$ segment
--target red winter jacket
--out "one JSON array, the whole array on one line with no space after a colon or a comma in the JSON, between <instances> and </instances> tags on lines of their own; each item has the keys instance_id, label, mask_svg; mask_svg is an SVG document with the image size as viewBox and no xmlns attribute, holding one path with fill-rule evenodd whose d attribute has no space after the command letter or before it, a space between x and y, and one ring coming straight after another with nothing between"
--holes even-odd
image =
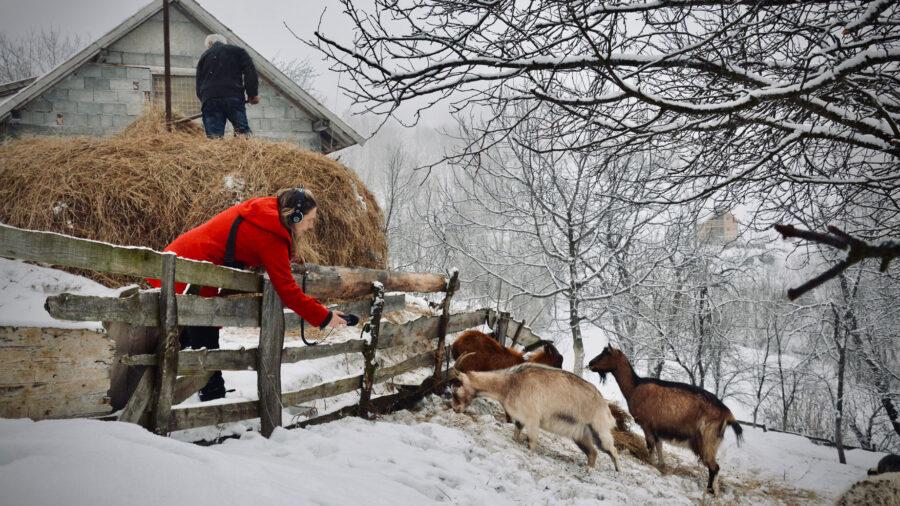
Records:
<instances>
[{"instance_id":1,"label":"red winter jacket","mask_svg":"<svg viewBox=\"0 0 900 506\"><path fill-rule=\"evenodd\" d=\"M297 284L290 270L290 257L291 237L289 232L280 221L275 197L261 197L242 202L220 213L205 223L182 234L163 250L177 253L179 257L210 262L223 266L228 236L233 223L239 214L244 218L237 231L234 252L235 261L250 267L264 266L283 304L312 325L322 327L331 320L331 312L314 298L305 294ZM218 288L202 287L199 295L209 297L217 295ZM184 293L186 283L176 283L176 293ZM153 279L147 279L152 286L159 287L160 281Z\"/></svg>"}]
</instances>

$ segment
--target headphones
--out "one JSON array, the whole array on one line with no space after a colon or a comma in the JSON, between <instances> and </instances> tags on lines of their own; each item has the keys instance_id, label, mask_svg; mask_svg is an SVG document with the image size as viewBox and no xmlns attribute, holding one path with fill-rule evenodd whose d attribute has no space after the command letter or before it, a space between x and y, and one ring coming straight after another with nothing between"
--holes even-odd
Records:
<instances>
[{"instance_id":1,"label":"headphones","mask_svg":"<svg viewBox=\"0 0 900 506\"><path fill-rule=\"evenodd\" d=\"M297 201L292 212L288 218L291 223L296 224L300 223L304 218L304 214L302 211L302 207L306 200L306 196L304 188L295 188Z\"/></svg>"}]
</instances>

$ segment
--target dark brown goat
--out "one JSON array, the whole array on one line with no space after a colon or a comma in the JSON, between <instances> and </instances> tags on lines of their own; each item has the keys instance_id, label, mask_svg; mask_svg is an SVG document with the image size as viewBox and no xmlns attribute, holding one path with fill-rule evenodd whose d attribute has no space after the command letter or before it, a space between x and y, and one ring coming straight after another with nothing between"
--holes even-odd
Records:
<instances>
[{"instance_id":1,"label":"dark brown goat","mask_svg":"<svg viewBox=\"0 0 900 506\"><path fill-rule=\"evenodd\" d=\"M469 330L462 333L453 343L451 347L451 354L457 362L456 367L460 372L483 371L488 371L504 369L527 362L547 365L551 367L562 368L563 358L553 344L547 341L543 341L543 349L526 358L523 353L501 345L489 336L479 331Z\"/></svg>"},{"instance_id":2,"label":"dark brown goat","mask_svg":"<svg viewBox=\"0 0 900 506\"><path fill-rule=\"evenodd\" d=\"M723 438L726 427L730 425L736 434L739 444L742 440L742 429L729 409L714 395L700 388L686 384L637 376L628 360L620 350L607 346L602 353L590 361L589 368L605 379L607 373L613 374L627 402L629 410L635 421L644 431L648 450L656 449L659 466L664 467L662 451L662 440L686 443L708 468L709 474L707 489L712 493L716 492L719 467L716 461L717 450Z\"/></svg>"}]
</instances>

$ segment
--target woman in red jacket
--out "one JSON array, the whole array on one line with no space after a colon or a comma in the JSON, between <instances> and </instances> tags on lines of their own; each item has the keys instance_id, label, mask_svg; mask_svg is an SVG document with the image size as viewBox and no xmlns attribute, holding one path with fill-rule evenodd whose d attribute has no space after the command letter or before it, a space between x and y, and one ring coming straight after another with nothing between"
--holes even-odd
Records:
<instances>
[{"instance_id":1,"label":"woman in red jacket","mask_svg":"<svg viewBox=\"0 0 900 506\"><path fill-rule=\"evenodd\" d=\"M315 199L310 191L299 188L280 190L275 197L254 198L236 205L220 213L205 223L184 233L167 246L164 251L174 252L180 257L210 262L215 264L238 268L264 267L284 305L312 325L322 328L347 325L341 312L331 312L314 298L305 294L297 284L291 272L291 258L299 259L299 236L314 226L317 212ZM182 347L218 349L219 327L184 327L180 336ZM225 397L225 388L221 372L216 372L199 394L202 401ZM192 293L209 297L218 295L220 289L212 287L189 287L183 283L176 283L177 293ZM148 280L154 286L159 286L159 280Z\"/></svg>"}]
</instances>

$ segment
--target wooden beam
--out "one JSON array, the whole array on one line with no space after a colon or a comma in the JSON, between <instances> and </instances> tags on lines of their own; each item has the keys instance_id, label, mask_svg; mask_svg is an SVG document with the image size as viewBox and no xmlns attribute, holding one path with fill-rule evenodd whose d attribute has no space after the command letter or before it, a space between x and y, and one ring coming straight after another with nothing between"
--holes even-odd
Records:
<instances>
[{"instance_id":1,"label":"wooden beam","mask_svg":"<svg viewBox=\"0 0 900 506\"><path fill-rule=\"evenodd\" d=\"M115 246L107 243L78 238L56 233L27 230L0 224L0 257L20 259L67 267L81 268L98 272L127 275L143 278L160 278L163 254L148 248ZM259 274L217 266L207 262L201 262L179 258L177 262L177 281L202 285L215 286L248 292L260 292L261 280Z\"/></svg>"},{"instance_id":2,"label":"wooden beam","mask_svg":"<svg viewBox=\"0 0 900 506\"><path fill-rule=\"evenodd\" d=\"M308 272L306 292L313 296L323 299L354 299L370 294L372 283L379 282L384 286L385 292L440 292L445 290L447 281L443 275L428 273L411 273L359 268L352 268L325 266L307 264L303 267ZM299 267L296 275L299 284L301 277Z\"/></svg>"},{"instance_id":3,"label":"wooden beam","mask_svg":"<svg viewBox=\"0 0 900 506\"><path fill-rule=\"evenodd\" d=\"M436 348L433 377L436 382L441 372L441 367L445 351L445 342L450 316L450 306L451 300L455 292L459 285L458 274L458 270L454 270L448 283L444 299L441 306L442 312L439 322L437 334L438 342Z\"/></svg>"},{"instance_id":4,"label":"wooden beam","mask_svg":"<svg viewBox=\"0 0 900 506\"><path fill-rule=\"evenodd\" d=\"M178 353L180 348L175 291L176 265L177 256L173 253L164 254L161 276L161 288L159 298L159 338L157 352L157 368L154 385L155 400L152 411L151 422L154 433L168 436L174 388L177 377L178 365Z\"/></svg>"},{"instance_id":5,"label":"wooden beam","mask_svg":"<svg viewBox=\"0 0 900 506\"><path fill-rule=\"evenodd\" d=\"M137 424L140 423L150 404L154 383L155 369L151 368L146 368L138 384L118 418L119 421Z\"/></svg>"},{"instance_id":6,"label":"wooden beam","mask_svg":"<svg viewBox=\"0 0 900 506\"><path fill-rule=\"evenodd\" d=\"M495 329L497 342L502 346L506 347L507 335L509 327L510 317L510 312L500 312L498 321Z\"/></svg>"},{"instance_id":7,"label":"wooden beam","mask_svg":"<svg viewBox=\"0 0 900 506\"><path fill-rule=\"evenodd\" d=\"M358 409L357 416L367 419L369 419L368 403L371 397L372 389L374 385L375 371L376 367L375 356L378 345L381 323L381 319L384 302L384 286L378 282L372 284L373 298L373 303L371 309L369 326L370 340L366 342L362 352L364 360L363 377L362 376L360 399L358 405Z\"/></svg>"},{"instance_id":8,"label":"wooden beam","mask_svg":"<svg viewBox=\"0 0 900 506\"><path fill-rule=\"evenodd\" d=\"M282 303L272 284L269 280L265 280L262 305L260 335L258 353L257 380L259 401L259 416L261 420L261 434L267 438L271 435L275 428L282 426L281 371L281 351L283 347L285 325L283 308Z\"/></svg>"},{"instance_id":9,"label":"wooden beam","mask_svg":"<svg viewBox=\"0 0 900 506\"><path fill-rule=\"evenodd\" d=\"M157 322L159 293L155 291L142 291L130 296L121 298L76 295L67 293L48 297L45 302L45 309L55 318L72 321L96 321L121 322L139 326L155 326ZM178 321L181 326L208 326L259 327L259 316L262 296L254 294L241 294L224 297L209 298L191 295L177 295ZM371 305L371 299L329 305L330 309L361 315L368 315ZM385 297L385 312L405 309L405 294L395 294ZM293 311L285 314L285 329L299 328L300 318Z\"/></svg>"},{"instance_id":10,"label":"wooden beam","mask_svg":"<svg viewBox=\"0 0 900 506\"><path fill-rule=\"evenodd\" d=\"M212 376L213 372L206 372L200 375L195 375L178 377L174 387L172 404L175 405L182 403L189 398L195 393L204 387Z\"/></svg>"}]
</instances>

